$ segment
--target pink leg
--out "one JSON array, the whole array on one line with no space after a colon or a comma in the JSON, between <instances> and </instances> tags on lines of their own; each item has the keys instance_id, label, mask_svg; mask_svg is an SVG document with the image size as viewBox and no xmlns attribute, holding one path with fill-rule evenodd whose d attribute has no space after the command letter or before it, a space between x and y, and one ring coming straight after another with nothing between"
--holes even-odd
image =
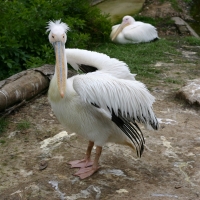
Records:
<instances>
[{"instance_id":1,"label":"pink leg","mask_svg":"<svg viewBox=\"0 0 200 200\"><path fill-rule=\"evenodd\" d=\"M96 153L93 165L85 168L82 168L76 173L74 175L78 176L82 179L86 178L90 176L97 171L100 167L98 164L99 159L102 151L102 147L98 146L96 148Z\"/></svg>"},{"instance_id":2,"label":"pink leg","mask_svg":"<svg viewBox=\"0 0 200 200\"><path fill-rule=\"evenodd\" d=\"M85 158L81 160L70 161L69 163L71 166L71 168L83 168L93 165L93 161L90 160L91 154L92 149L94 145L94 142L89 141L88 147L87 149Z\"/></svg>"}]
</instances>

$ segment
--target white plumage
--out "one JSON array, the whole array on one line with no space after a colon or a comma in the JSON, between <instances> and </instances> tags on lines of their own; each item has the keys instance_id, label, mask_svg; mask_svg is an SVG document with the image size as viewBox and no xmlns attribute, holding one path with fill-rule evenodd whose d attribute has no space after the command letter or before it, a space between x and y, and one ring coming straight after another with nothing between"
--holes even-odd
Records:
<instances>
[{"instance_id":1,"label":"white plumage","mask_svg":"<svg viewBox=\"0 0 200 200\"><path fill-rule=\"evenodd\" d=\"M130 73L128 66L123 62L100 53L85 50L75 49L65 49L66 35L68 28L67 24L61 23L59 20L54 22L49 22L48 28L49 34L49 40L55 48L56 60L55 73L50 84L48 95L49 101L56 116L60 122L67 130L81 135L89 140L88 148L84 159L70 162L73 167L78 167L81 169L75 174L81 178L85 178L93 174L99 168L98 161L101 154L102 147L105 143L110 142L127 145L136 149L138 156L141 156L144 146L144 138L136 122L140 122L154 129L158 129L158 122L152 110L152 105L155 99L148 91L143 83L135 80L135 75ZM76 70L81 70L87 74L77 75L67 79L67 62ZM90 160L91 151L94 144L96 147L96 155L94 161Z\"/></svg>"},{"instance_id":2,"label":"white plumage","mask_svg":"<svg viewBox=\"0 0 200 200\"><path fill-rule=\"evenodd\" d=\"M124 16L122 22L123 23L113 26L112 29L110 36L112 41L118 43L122 44L133 43L149 42L155 40L159 38L157 32L156 28L150 24L137 21L132 17L130 16Z\"/></svg>"},{"instance_id":3,"label":"white plumage","mask_svg":"<svg viewBox=\"0 0 200 200\"><path fill-rule=\"evenodd\" d=\"M79 70L80 65L83 64L89 66L93 66L97 69L109 74L116 77L116 78L125 79L135 80L135 74L131 74L129 69L125 63L114 58L111 58L105 54L92 51L77 49L65 49L65 50L67 57L67 61L75 70Z\"/></svg>"}]
</instances>

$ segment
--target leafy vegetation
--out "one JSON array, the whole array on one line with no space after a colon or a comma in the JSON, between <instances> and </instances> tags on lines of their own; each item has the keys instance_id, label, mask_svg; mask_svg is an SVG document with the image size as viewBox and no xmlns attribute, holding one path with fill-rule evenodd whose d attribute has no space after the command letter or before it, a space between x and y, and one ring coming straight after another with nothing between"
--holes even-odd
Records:
<instances>
[{"instance_id":1,"label":"leafy vegetation","mask_svg":"<svg viewBox=\"0 0 200 200\"><path fill-rule=\"evenodd\" d=\"M111 23L108 18L100 13L100 10L95 7L91 7L88 0L84 1L80 0L18 0L8 1L4 0L0 2L0 14L1 18L0 23L0 72L0 80L24 69L39 66L45 63L54 63L54 53L50 44L48 44L48 33L45 33L47 22L51 20L56 20L60 19L64 22L68 24L71 30L68 34L68 39L67 46L75 48L87 48L96 45L97 41L102 42L107 41L109 38Z\"/></svg>"}]
</instances>

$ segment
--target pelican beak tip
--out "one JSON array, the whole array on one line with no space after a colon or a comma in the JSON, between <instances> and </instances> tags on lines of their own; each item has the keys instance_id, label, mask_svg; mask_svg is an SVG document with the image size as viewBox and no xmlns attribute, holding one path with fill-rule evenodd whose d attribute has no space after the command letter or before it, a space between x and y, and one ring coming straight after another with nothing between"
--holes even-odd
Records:
<instances>
[{"instance_id":1,"label":"pelican beak tip","mask_svg":"<svg viewBox=\"0 0 200 200\"><path fill-rule=\"evenodd\" d=\"M64 97L64 93L62 92L60 94L62 99Z\"/></svg>"}]
</instances>

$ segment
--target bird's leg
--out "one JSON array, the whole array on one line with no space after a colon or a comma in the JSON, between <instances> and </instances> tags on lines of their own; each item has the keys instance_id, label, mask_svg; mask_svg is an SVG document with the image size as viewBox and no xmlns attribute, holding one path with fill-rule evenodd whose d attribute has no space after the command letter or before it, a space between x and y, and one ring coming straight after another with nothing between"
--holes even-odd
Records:
<instances>
[{"instance_id":1,"label":"bird's leg","mask_svg":"<svg viewBox=\"0 0 200 200\"><path fill-rule=\"evenodd\" d=\"M81 160L70 161L69 163L71 166L71 168L80 168L87 167L93 165L93 161L90 160L91 154L92 148L93 150L94 142L90 141L89 142L87 149L85 158Z\"/></svg>"},{"instance_id":2,"label":"bird's leg","mask_svg":"<svg viewBox=\"0 0 200 200\"><path fill-rule=\"evenodd\" d=\"M96 153L94 161L92 166L90 166L86 168L82 168L76 173L74 175L78 176L82 179L86 178L90 176L97 171L100 167L98 164L100 156L102 151L102 147L98 146L96 148Z\"/></svg>"}]
</instances>

